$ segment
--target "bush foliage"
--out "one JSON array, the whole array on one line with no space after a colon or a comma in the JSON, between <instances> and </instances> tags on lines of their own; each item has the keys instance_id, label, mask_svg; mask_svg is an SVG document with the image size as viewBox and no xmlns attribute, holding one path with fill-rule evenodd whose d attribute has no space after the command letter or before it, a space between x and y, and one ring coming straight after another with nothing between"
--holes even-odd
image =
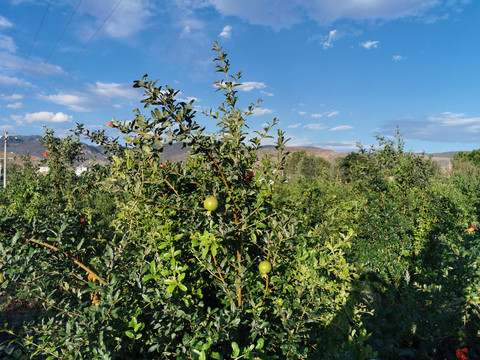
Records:
<instances>
[{"instance_id":1,"label":"bush foliage","mask_svg":"<svg viewBox=\"0 0 480 360\"><path fill-rule=\"evenodd\" d=\"M4 315L1 350L13 359L260 359L437 359L454 358L457 350L467 348L472 359L479 354L479 238L473 225L478 223L480 178L476 163L463 158L448 177L441 173L430 158L404 151L401 134L392 139L377 137L378 145L351 153L334 166L305 153L286 155L284 132L276 131L276 155L259 158L258 151L263 140L274 137L275 119L251 139L246 129L257 103L240 109L237 91L242 74L232 75L225 52L214 44L216 71L223 77L214 83L225 99L218 108L204 113L218 124L216 133L208 133L197 121L193 104L177 100L178 91L144 77L133 85L144 90L143 109L135 109L133 120L109 122L126 143L106 137L104 130L91 132L79 124L74 136L60 139L47 129L43 141L49 173L41 176L27 158L22 168L12 169L7 189L1 193L0 245L3 311L27 311L27 316L14 320ZM110 161L106 166L94 165L78 177L71 169L81 157L81 136L106 148ZM189 156L186 162L164 161L164 147L178 142L188 148ZM203 201L213 196L219 207L206 210ZM266 260L271 268L267 273L258 265Z\"/></svg>"}]
</instances>

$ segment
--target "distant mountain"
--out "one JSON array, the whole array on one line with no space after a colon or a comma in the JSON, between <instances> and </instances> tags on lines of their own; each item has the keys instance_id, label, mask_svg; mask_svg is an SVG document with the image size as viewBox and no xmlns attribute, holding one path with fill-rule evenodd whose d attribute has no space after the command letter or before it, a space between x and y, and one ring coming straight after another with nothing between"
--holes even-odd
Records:
<instances>
[{"instance_id":1,"label":"distant mountain","mask_svg":"<svg viewBox=\"0 0 480 360\"><path fill-rule=\"evenodd\" d=\"M337 153L333 151L314 147L304 147L296 146L294 147L286 147L285 150L291 153L299 151L304 151L308 154L322 157L333 164L336 158L342 157L347 154ZM177 161L185 161L188 156L188 148L182 148L181 144L177 143L170 146L166 146L164 149L163 156L166 160ZM263 146L258 151L259 158L261 158L265 155L273 155L277 152L274 146Z\"/></svg>"},{"instance_id":2,"label":"distant mountain","mask_svg":"<svg viewBox=\"0 0 480 360\"><path fill-rule=\"evenodd\" d=\"M35 162L45 157L42 154L46 151L40 140L43 137L36 135L30 136L9 136L7 143L7 152L17 155L31 156L29 157ZM83 145L85 162L91 162L95 158L101 163L107 160L100 147L84 144ZM3 150L3 141L0 140L0 149Z\"/></svg>"},{"instance_id":3,"label":"distant mountain","mask_svg":"<svg viewBox=\"0 0 480 360\"><path fill-rule=\"evenodd\" d=\"M453 159L456 153L455 151L451 151L447 152L435 153L430 154L435 158L446 158Z\"/></svg>"},{"instance_id":4,"label":"distant mountain","mask_svg":"<svg viewBox=\"0 0 480 360\"><path fill-rule=\"evenodd\" d=\"M20 161L18 155L30 155L32 161L37 162L44 158L43 154L46 150L40 142L41 136L31 135L33 136L18 136L9 138L7 150L9 154L9 158L16 158L16 162ZM329 150L313 147L292 146L284 149L291 153L299 151L304 151L308 154L322 157L331 163L335 163L336 159L344 157L348 153L339 153ZM163 159L173 161L185 161L188 156L188 148L182 148L182 144L176 143L165 147L163 153ZM87 163L91 162L94 158L101 163L105 163L106 159L102 147L84 144L84 156ZM442 168L447 169L451 168L451 160L455 154L452 150L451 152L437 153L431 154L433 158ZM264 146L259 149L259 155L260 159L264 154L274 155L276 151L274 146ZM0 150L3 150L3 143L0 139ZM4 152L0 151L2 158Z\"/></svg>"}]
</instances>

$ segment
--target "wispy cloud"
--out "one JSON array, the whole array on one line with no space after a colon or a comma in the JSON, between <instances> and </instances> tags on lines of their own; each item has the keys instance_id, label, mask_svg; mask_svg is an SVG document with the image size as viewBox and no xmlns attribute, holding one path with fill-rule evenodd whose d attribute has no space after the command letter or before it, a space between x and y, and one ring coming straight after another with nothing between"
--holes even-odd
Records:
<instances>
[{"instance_id":1,"label":"wispy cloud","mask_svg":"<svg viewBox=\"0 0 480 360\"><path fill-rule=\"evenodd\" d=\"M395 55L391 58L395 61L399 61L406 60L407 58L407 57L399 55Z\"/></svg>"},{"instance_id":2,"label":"wispy cloud","mask_svg":"<svg viewBox=\"0 0 480 360\"><path fill-rule=\"evenodd\" d=\"M359 44L359 45L368 50L374 48L378 48L380 42L378 41L366 41L364 42Z\"/></svg>"},{"instance_id":3,"label":"wispy cloud","mask_svg":"<svg viewBox=\"0 0 480 360\"><path fill-rule=\"evenodd\" d=\"M41 71L43 75L52 75L63 76L67 74L61 67L51 64L45 63L41 60L37 58L30 58L26 63L24 59L19 57L8 52L0 51L0 69L4 69L12 72L20 73L23 69L23 73L35 76ZM0 48L1 51L1 45Z\"/></svg>"},{"instance_id":4,"label":"wispy cloud","mask_svg":"<svg viewBox=\"0 0 480 360\"><path fill-rule=\"evenodd\" d=\"M462 113L457 113L445 112L440 114L435 115L431 115L428 119L429 122L432 122L440 125L449 126L466 125L471 124L480 123L480 117L468 117Z\"/></svg>"},{"instance_id":5,"label":"wispy cloud","mask_svg":"<svg viewBox=\"0 0 480 360\"><path fill-rule=\"evenodd\" d=\"M7 104L6 106L7 108L16 109L21 109L23 107L23 103L21 102L15 102L17 103Z\"/></svg>"},{"instance_id":6,"label":"wispy cloud","mask_svg":"<svg viewBox=\"0 0 480 360\"><path fill-rule=\"evenodd\" d=\"M303 116L307 114L307 112L305 111L299 111L297 112L298 114Z\"/></svg>"},{"instance_id":7,"label":"wispy cloud","mask_svg":"<svg viewBox=\"0 0 480 360\"><path fill-rule=\"evenodd\" d=\"M0 34L0 49L3 49L9 52L14 53L17 51L17 47L13 39L13 38L10 37L2 34Z\"/></svg>"},{"instance_id":8,"label":"wispy cloud","mask_svg":"<svg viewBox=\"0 0 480 360\"><path fill-rule=\"evenodd\" d=\"M261 93L267 96L272 97L275 95L272 93L261 90L260 93Z\"/></svg>"},{"instance_id":9,"label":"wispy cloud","mask_svg":"<svg viewBox=\"0 0 480 360\"><path fill-rule=\"evenodd\" d=\"M0 96L1 99L5 101L11 101L20 100L24 98L24 95L20 94L12 94L14 95L6 96Z\"/></svg>"},{"instance_id":10,"label":"wispy cloud","mask_svg":"<svg viewBox=\"0 0 480 360\"><path fill-rule=\"evenodd\" d=\"M335 29L336 30L331 30L328 35L324 37L322 45L323 49L328 49L333 47L333 43L334 41L339 39L340 37L340 33Z\"/></svg>"},{"instance_id":11,"label":"wispy cloud","mask_svg":"<svg viewBox=\"0 0 480 360\"><path fill-rule=\"evenodd\" d=\"M357 143L352 141L328 141L324 142L319 142L315 143L315 146L325 149L334 151L339 152L346 152L353 151L357 149Z\"/></svg>"},{"instance_id":12,"label":"wispy cloud","mask_svg":"<svg viewBox=\"0 0 480 360\"><path fill-rule=\"evenodd\" d=\"M221 38L226 39L231 37L231 34L232 26L226 25L222 30L219 35Z\"/></svg>"},{"instance_id":13,"label":"wispy cloud","mask_svg":"<svg viewBox=\"0 0 480 360\"><path fill-rule=\"evenodd\" d=\"M274 112L272 109L262 108L255 108L253 111L252 115L255 116L259 116L271 114Z\"/></svg>"},{"instance_id":14,"label":"wispy cloud","mask_svg":"<svg viewBox=\"0 0 480 360\"><path fill-rule=\"evenodd\" d=\"M86 84L83 88L71 93L60 93L48 95L38 95L38 98L44 101L66 106L72 111L87 112L95 108L118 105L118 102L127 99L138 99L141 90L132 88L130 84L110 83L97 82L94 84Z\"/></svg>"},{"instance_id":15,"label":"wispy cloud","mask_svg":"<svg viewBox=\"0 0 480 360\"><path fill-rule=\"evenodd\" d=\"M302 146L317 147L322 149L331 150L337 152L348 152L353 151L357 149L357 142L351 141L330 141L312 142L307 140L303 138L298 138L292 137L291 142L289 142L289 146Z\"/></svg>"},{"instance_id":16,"label":"wispy cloud","mask_svg":"<svg viewBox=\"0 0 480 360\"><path fill-rule=\"evenodd\" d=\"M120 3L116 0L106 0L102 1L92 0L84 0L81 7L79 7L79 12L87 13L96 19L95 23L91 25L91 30L98 29L100 22L108 18L108 20L103 27L104 33L111 37L120 39L131 36L138 33L149 25L150 19L153 15L154 7L150 1L124 0Z\"/></svg>"},{"instance_id":17,"label":"wispy cloud","mask_svg":"<svg viewBox=\"0 0 480 360\"><path fill-rule=\"evenodd\" d=\"M288 128L297 128L301 126L301 123L298 123L290 125L289 124Z\"/></svg>"},{"instance_id":18,"label":"wispy cloud","mask_svg":"<svg viewBox=\"0 0 480 360\"><path fill-rule=\"evenodd\" d=\"M311 130L322 130L326 129L326 126L320 123L312 123L304 125L304 128L307 128Z\"/></svg>"},{"instance_id":19,"label":"wispy cloud","mask_svg":"<svg viewBox=\"0 0 480 360\"><path fill-rule=\"evenodd\" d=\"M269 26L277 30L284 28L288 28L302 20L303 16L303 10L299 5L297 0L290 2L282 1L268 2L253 0L211 0L202 2L207 6L213 5L223 16L235 16L252 24L265 26Z\"/></svg>"},{"instance_id":20,"label":"wispy cloud","mask_svg":"<svg viewBox=\"0 0 480 360\"><path fill-rule=\"evenodd\" d=\"M265 83L261 82L248 81L244 82L238 87L236 88L240 91L242 91L246 92L251 91L255 89L261 89L266 88L266 87Z\"/></svg>"},{"instance_id":21,"label":"wispy cloud","mask_svg":"<svg viewBox=\"0 0 480 360\"><path fill-rule=\"evenodd\" d=\"M330 131L335 131L346 130L353 129L353 127L348 125L341 125L343 126L339 126L331 128Z\"/></svg>"},{"instance_id":22,"label":"wispy cloud","mask_svg":"<svg viewBox=\"0 0 480 360\"><path fill-rule=\"evenodd\" d=\"M0 27L13 27L13 23L11 23L8 19L3 16L0 15Z\"/></svg>"},{"instance_id":23,"label":"wispy cloud","mask_svg":"<svg viewBox=\"0 0 480 360\"><path fill-rule=\"evenodd\" d=\"M436 19L445 18L446 13L458 11L470 1L462 0L450 0L446 1L428 0L407 0L403 1L383 0L371 0L367 1L351 0L334 1L330 0L321 0L311 1L299 0L268 2L253 0L211 0L203 2L204 6L212 6L224 16L235 16L252 24L269 26L277 30L289 27L306 19L311 19L323 25L331 24L340 19L367 20L374 20L378 19L389 20L410 17L424 18L425 22L432 17Z\"/></svg>"},{"instance_id":24,"label":"wispy cloud","mask_svg":"<svg viewBox=\"0 0 480 360\"><path fill-rule=\"evenodd\" d=\"M20 79L16 77L12 77L5 75L0 74L0 91L2 91L6 92L11 91L11 90L16 84L22 87L26 87L30 88L34 86L29 82L22 79ZM1 53L0 56L1 58Z\"/></svg>"},{"instance_id":25,"label":"wispy cloud","mask_svg":"<svg viewBox=\"0 0 480 360\"><path fill-rule=\"evenodd\" d=\"M469 116L463 113L444 112L440 114L434 114L425 119L401 119L386 123L382 127L383 133L391 133L392 129L398 126L405 138L423 140L437 142L454 143L475 143L480 142L480 116Z\"/></svg>"},{"instance_id":26,"label":"wispy cloud","mask_svg":"<svg viewBox=\"0 0 480 360\"><path fill-rule=\"evenodd\" d=\"M326 111L322 113L312 113L310 116L313 118L321 118L325 116L329 118L339 115L341 113L337 110L329 110L331 111Z\"/></svg>"}]
</instances>

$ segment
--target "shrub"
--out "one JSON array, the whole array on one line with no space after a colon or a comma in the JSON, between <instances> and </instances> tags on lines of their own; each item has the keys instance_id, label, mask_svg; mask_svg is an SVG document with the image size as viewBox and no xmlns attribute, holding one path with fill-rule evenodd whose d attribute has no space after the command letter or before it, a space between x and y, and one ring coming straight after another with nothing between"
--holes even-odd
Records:
<instances>
[{"instance_id":1,"label":"shrub","mask_svg":"<svg viewBox=\"0 0 480 360\"><path fill-rule=\"evenodd\" d=\"M257 152L262 140L269 137L276 120L247 142L246 121L258 104L253 104L243 111L236 106L240 74L229 75L230 64L222 49L215 45L217 71L225 77L215 84L226 98L216 111L205 113L217 122L218 132L209 136L195 120L193 104L175 100L178 92L168 87L162 88L145 76L133 85L145 89L144 107L151 111L147 117L137 108L133 121L111 123L124 137L127 145L122 148L117 141L108 140L103 131L90 133L79 126L78 133L85 134L111 151L110 175L104 182L107 193L115 195L114 218L109 225L115 229L114 233L84 231L78 220L66 215L58 227L43 227L40 231L25 227L4 234L1 250L8 281L1 286L13 296L20 288L40 299L45 308L38 319L20 329L7 329L32 357L80 359L159 359L163 358L198 359L250 358L260 359L341 357L365 358L373 354L363 343L369 335L361 328L363 308L348 300L355 268L346 261L345 254L353 234L349 228L325 238L313 229L301 228L295 212L275 205L273 197L283 180L280 169L285 165L284 132L278 131L277 156L258 159ZM164 162L161 156L164 146L180 142L189 148L190 156L186 163ZM219 207L209 212L203 207L204 199L214 196ZM258 265L267 259L273 268L269 273L259 272Z\"/></svg>"}]
</instances>

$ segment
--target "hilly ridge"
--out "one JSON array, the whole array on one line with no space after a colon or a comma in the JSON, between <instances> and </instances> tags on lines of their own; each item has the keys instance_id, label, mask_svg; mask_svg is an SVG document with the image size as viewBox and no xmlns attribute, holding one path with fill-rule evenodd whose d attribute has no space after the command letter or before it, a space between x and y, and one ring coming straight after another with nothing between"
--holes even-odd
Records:
<instances>
[{"instance_id":1,"label":"hilly ridge","mask_svg":"<svg viewBox=\"0 0 480 360\"><path fill-rule=\"evenodd\" d=\"M18 163L22 162L20 155L29 156L34 163L38 162L45 157L43 155L45 149L39 140L43 137L36 135L24 136L9 137L7 150L9 159L11 159ZM348 153L338 153L334 151L315 147L301 146L286 147L286 151L291 153L299 151L304 151L308 154L322 157L331 163L335 163L336 159L344 157ZM173 144L164 148L163 155L163 159L171 161L182 161L186 160L188 156L188 152L186 148L182 148L181 144ZM84 143L84 153L85 163L91 163L94 159L100 163L104 163L106 158L104 151L101 147L90 145ZM433 160L437 162L443 169L450 168L451 164L451 160L455 154L455 151L432 154ZM259 149L259 157L261 158L263 154L273 155L276 151L273 146L266 146ZM0 141L0 149L3 149L3 143ZM4 153L0 152L2 158Z\"/></svg>"}]
</instances>

